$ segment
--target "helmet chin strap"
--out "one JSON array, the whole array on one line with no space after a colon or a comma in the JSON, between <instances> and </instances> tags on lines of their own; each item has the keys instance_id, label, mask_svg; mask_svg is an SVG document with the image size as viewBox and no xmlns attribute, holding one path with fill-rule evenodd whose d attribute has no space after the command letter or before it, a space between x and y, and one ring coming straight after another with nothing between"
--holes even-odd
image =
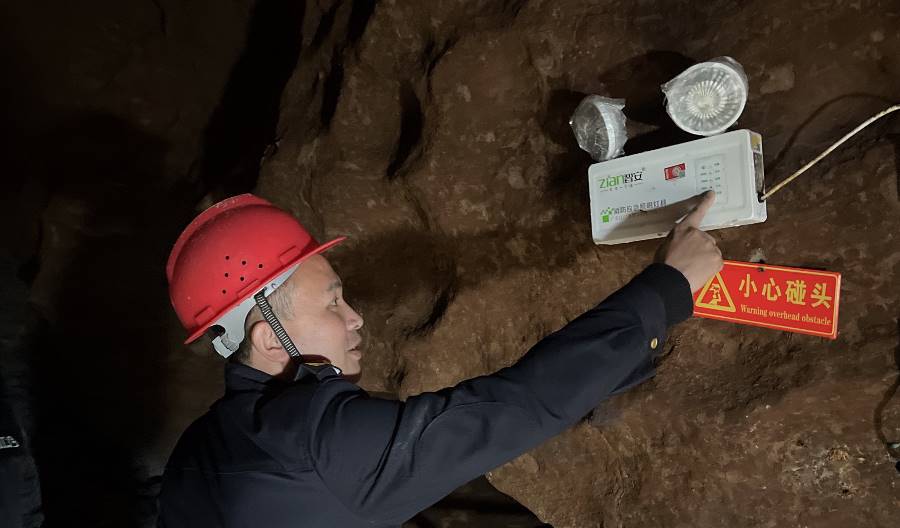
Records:
<instances>
[{"instance_id":1,"label":"helmet chin strap","mask_svg":"<svg viewBox=\"0 0 900 528\"><path fill-rule=\"evenodd\" d=\"M263 316L266 321L272 328L280 342L289 355L302 363L303 359L299 351L292 341L282 325L276 316L271 306L264 295L264 291L261 291L254 295L254 300L259 307Z\"/></svg>"}]
</instances>

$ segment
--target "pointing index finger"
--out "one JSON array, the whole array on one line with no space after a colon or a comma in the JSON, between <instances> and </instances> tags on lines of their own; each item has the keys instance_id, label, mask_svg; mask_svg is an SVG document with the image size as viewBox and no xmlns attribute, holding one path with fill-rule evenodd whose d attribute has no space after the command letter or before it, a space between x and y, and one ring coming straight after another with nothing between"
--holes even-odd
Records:
<instances>
[{"instance_id":1,"label":"pointing index finger","mask_svg":"<svg viewBox=\"0 0 900 528\"><path fill-rule=\"evenodd\" d=\"M685 217L681 222L691 227L698 228L706 215L715 202L716 196L715 191L709 190L701 195L701 200Z\"/></svg>"}]
</instances>

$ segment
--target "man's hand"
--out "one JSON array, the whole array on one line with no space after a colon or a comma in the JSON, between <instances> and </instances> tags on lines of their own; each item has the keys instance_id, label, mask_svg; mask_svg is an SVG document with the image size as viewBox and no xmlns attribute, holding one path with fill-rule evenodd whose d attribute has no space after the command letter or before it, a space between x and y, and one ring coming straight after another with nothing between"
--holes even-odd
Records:
<instances>
[{"instance_id":1,"label":"man's hand","mask_svg":"<svg viewBox=\"0 0 900 528\"><path fill-rule=\"evenodd\" d=\"M699 229L702 220L715 202L715 193L711 190L698 197L701 201L688 213L682 221L675 226L657 252L655 261L665 263L679 270L689 281L692 293L696 293L701 288L723 267L722 255L713 237Z\"/></svg>"}]
</instances>

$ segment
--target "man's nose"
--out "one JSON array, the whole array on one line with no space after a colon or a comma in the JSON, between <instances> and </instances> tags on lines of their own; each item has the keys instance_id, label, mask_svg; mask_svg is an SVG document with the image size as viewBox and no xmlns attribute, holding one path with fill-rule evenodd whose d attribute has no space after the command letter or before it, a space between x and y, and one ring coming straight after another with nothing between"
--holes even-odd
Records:
<instances>
[{"instance_id":1,"label":"man's nose","mask_svg":"<svg viewBox=\"0 0 900 528\"><path fill-rule=\"evenodd\" d=\"M347 325L350 330L359 330L363 326L364 320L362 316L358 313L347 303L347 309L350 311L346 320Z\"/></svg>"}]
</instances>

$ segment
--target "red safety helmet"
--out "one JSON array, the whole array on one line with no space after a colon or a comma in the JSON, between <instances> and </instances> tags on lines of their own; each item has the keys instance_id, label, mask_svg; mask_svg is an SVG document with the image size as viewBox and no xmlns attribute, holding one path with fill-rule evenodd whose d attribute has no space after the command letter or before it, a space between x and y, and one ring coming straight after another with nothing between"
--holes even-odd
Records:
<instances>
[{"instance_id":1,"label":"red safety helmet","mask_svg":"<svg viewBox=\"0 0 900 528\"><path fill-rule=\"evenodd\" d=\"M218 336L212 339L216 350L226 358L235 351L243 338L246 315L255 304L254 295L262 290L266 298L291 275L302 261L311 256L322 252L343 241L345 236L320 245L291 214L252 194L244 194L226 199L210 207L193 220L178 238L169 256L166 268L171 303L189 335L184 344L194 341L212 327L217 327Z\"/></svg>"}]
</instances>

